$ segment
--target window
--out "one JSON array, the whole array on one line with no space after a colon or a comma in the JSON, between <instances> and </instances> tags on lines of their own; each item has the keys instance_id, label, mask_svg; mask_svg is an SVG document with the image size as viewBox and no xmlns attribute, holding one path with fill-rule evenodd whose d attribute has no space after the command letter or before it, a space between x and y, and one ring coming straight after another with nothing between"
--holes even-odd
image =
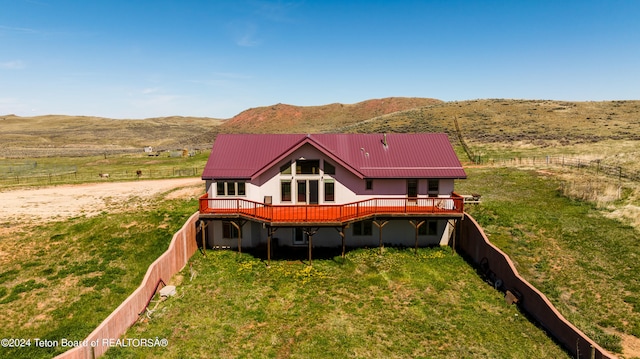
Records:
<instances>
[{"instance_id":1,"label":"window","mask_svg":"<svg viewBox=\"0 0 640 359\"><path fill-rule=\"evenodd\" d=\"M237 228L229 221L224 221L222 222L223 232L223 238L228 239L238 238L239 233Z\"/></svg>"},{"instance_id":2,"label":"window","mask_svg":"<svg viewBox=\"0 0 640 359\"><path fill-rule=\"evenodd\" d=\"M296 174L319 174L319 160L308 160L300 159L296 161Z\"/></svg>"},{"instance_id":3,"label":"window","mask_svg":"<svg viewBox=\"0 0 640 359\"><path fill-rule=\"evenodd\" d=\"M281 184L281 202L291 202L291 181L282 181Z\"/></svg>"},{"instance_id":4,"label":"window","mask_svg":"<svg viewBox=\"0 0 640 359\"><path fill-rule=\"evenodd\" d=\"M373 180L371 179L366 179L365 182L365 189L368 190L372 190L373 186Z\"/></svg>"},{"instance_id":5,"label":"window","mask_svg":"<svg viewBox=\"0 0 640 359\"><path fill-rule=\"evenodd\" d=\"M324 201L327 202L331 202L335 201L335 185L333 181L325 181L324 184Z\"/></svg>"},{"instance_id":6,"label":"window","mask_svg":"<svg viewBox=\"0 0 640 359\"><path fill-rule=\"evenodd\" d=\"M302 203L306 203L307 199L307 191L306 187L307 181L305 180L301 180L297 181L297 202Z\"/></svg>"},{"instance_id":7,"label":"window","mask_svg":"<svg viewBox=\"0 0 640 359\"><path fill-rule=\"evenodd\" d=\"M419 227L418 232L419 235L425 235L432 236L437 234L437 232L438 222L434 220L428 220Z\"/></svg>"},{"instance_id":8,"label":"window","mask_svg":"<svg viewBox=\"0 0 640 359\"><path fill-rule=\"evenodd\" d=\"M245 182L225 181L221 182L216 182L216 190L217 196L246 196Z\"/></svg>"},{"instance_id":9,"label":"window","mask_svg":"<svg viewBox=\"0 0 640 359\"><path fill-rule=\"evenodd\" d=\"M292 173L291 168L291 161L288 162L280 167L280 173L283 174L290 174Z\"/></svg>"},{"instance_id":10,"label":"window","mask_svg":"<svg viewBox=\"0 0 640 359\"><path fill-rule=\"evenodd\" d=\"M439 180L437 179L429 179L428 182L428 195L431 197L436 197L439 193Z\"/></svg>"},{"instance_id":11,"label":"window","mask_svg":"<svg viewBox=\"0 0 640 359\"><path fill-rule=\"evenodd\" d=\"M293 244L296 245L306 244L308 241L308 236L302 228L297 227L294 229L294 233Z\"/></svg>"},{"instance_id":12,"label":"window","mask_svg":"<svg viewBox=\"0 0 640 359\"><path fill-rule=\"evenodd\" d=\"M410 198L416 198L418 195L418 180L416 179L408 179L407 182L407 196Z\"/></svg>"},{"instance_id":13,"label":"window","mask_svg":"<svg viewBox=\"0 0 640 359\"><path fill-rule=\"evenodd\" d=\"M372 234L372 221L359 221L361 222L356 222L352 224L353 232L352 232L354 236L371 236Z\"/></svg>"},{"instance_id":14,"label":"window","mask_svg":"<svg viewBox=\"0 0 640 359\"><path fill-rule=\"evenodd\" d=\"M324 173L326 174L335 175L335 166L325 161L324 164Z\"/></svg>"}]
</instances>

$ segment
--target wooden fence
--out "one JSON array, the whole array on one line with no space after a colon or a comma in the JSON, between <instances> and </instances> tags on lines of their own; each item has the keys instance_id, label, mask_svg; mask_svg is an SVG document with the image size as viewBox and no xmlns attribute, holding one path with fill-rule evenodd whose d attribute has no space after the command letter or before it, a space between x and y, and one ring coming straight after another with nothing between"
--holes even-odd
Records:
<instances>
[{"instance_id":1,"label":"wooden fence","mask_svg":"<svg viewBox=\"0 0 640 359\"><path fill-rule=\"evenodd\" d=\"M592 359L615 358L612 354L606 351L563 317L551 303L546 296L520 276L509 257L489 241L481 228L471 216L466 213L464 218L460 223L459 237L455 244L455 249L479 268L490 282L498 289L503 291L509 296L516 299L520 308L541 325L554 339L568 350L575 359L587 358Z\"/></svg>"},{"instance_id":2,"label":"wooden fence","mask_svg":"<svg viewBox=\"0 0 640 359\"><path fill-rule=\"evenodd\" d=\"M158 284L162 281L166 283L187 264L190 257L197 251L196 234L196 224L200 214L196 211L187 221L179 231L175 233L167 250L155 261L151 264L140 286L93 331L86 339L83 346L78 346L57 356L58 359L83 359L96 358L104 354L111 344L125 333L129 327L135 323L139 318L140 313L144 313L146 307L158 288Z\"/></svg>"}]
</instances>

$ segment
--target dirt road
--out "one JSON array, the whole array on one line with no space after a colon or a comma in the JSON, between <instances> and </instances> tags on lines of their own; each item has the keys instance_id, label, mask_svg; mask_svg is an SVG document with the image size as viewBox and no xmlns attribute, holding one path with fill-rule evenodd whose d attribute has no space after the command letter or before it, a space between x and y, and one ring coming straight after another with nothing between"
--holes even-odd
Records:
<instances>
[{"instance_id":1,"label":"dirt road","mask_svg":"<svg viewBox=\"0 0 640 359\"><path fill-rule=\"evenodd\" d=\"M5 222L39 220L61 220L82 215L89 216L95 215L103 211L116 210L123 207L144 205L146 201L157 195L165 194L169 198L194 198L205 192L204 182L199 178L182 178L178 179L152 180L142 180L127 182L113 182L107 181L100 183L54 186L49 187L12 190L0 192L0 223Z\"/></svg>"}]
</instances>

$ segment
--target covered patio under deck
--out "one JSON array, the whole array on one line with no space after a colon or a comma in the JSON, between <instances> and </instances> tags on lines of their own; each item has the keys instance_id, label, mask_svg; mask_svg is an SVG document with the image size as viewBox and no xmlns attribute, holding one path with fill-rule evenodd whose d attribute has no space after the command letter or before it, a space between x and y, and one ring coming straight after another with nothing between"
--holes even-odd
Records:
<instances>
[{"instance_id":1,"label":"covered patio under deck","mask_svg":"<svg viewBox=\"0 0 640 359\"><path fill-rule=\"evenodd\" d=\"M404 198L376 198L340 205L273 205L240 199L211 199L205 194L200 199L200 220L203 221L202 231L203 249L205 245L204 232L205 223L212 220L228 220L238 231L238 251L242 251L241 241L243 225L249 221L261 223L267 230L267 260L270 265L274 233L281 228L301 228L307 238L309 265L312 261L313 237L321 227L334 227L341 239L343 258L345 254L345 230L351 223L370 219L379 231L379 248L383 247L382 230L392 219L407 219L415 229L415 247L418 248L418 232L427 219L442 219L458 221L463 218L464 199L455 193L450 197Z\"/></svg>"}]
</instances>

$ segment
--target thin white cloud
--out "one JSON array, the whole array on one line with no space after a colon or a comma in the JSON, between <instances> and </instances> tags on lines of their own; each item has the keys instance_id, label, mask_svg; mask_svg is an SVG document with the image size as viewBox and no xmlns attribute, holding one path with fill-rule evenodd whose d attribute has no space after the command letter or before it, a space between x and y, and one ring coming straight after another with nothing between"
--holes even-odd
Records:
<instances>
[{"instance_id":1,"label":"thin white cloud","mask_svg":"<svg viewBox=\"0 0 640 359\"><path fill-rule=\"evenodd\" d=\"M276 22L293 22L293 20L290 16L290 12L301 5L301 2L291 1L254 1L252 3L256 9L255 13L260 16L268 20Z\"/></svg>"},{"instance_id":2,"label":"thin white cloud","mask_svg":"<svg viewBox=\"0 0 640 359\"><path fill-rule=\"evenodd\" d=\"M26 66L24 62L20 60L11 60L13 61L1 62L0 63L0 69L11 70L15 70L24 69Z\"/></svg>"},{"instance_id":3,"label":"thin white cloud","mask_svg":"<svg viewBox=\"0 0 640 359\"><path fill-rule=\"evenodd\" d=\"M38 33L39 31L35 29L29 28L15 27L0 25L0 33L4 32L17 33L22 33L29 34Z\"/></svg>"},{"instance_id":4,"label":"thin white cloud","mask_svg":"<svg viewBox=\"0 0 640 359\"><path fill-rule=\"evenodd\" d=\"M220 78L237 79L250 79L253 77L252 76L240 73L226 72L215 72L212 74L216 77Z\"/></svg>"},{"instance_id":5,"label":"thin white cloud","mask_svg":"<svg viewBox=\"0 0 640 359\"><path fill-rule=\"evenodd\" d=\"M228 28L232 38L236 45L242 47L252 47L258 45L260 42L257 37L258 35L258 27L256 23L251 21L233 21L227 24L227 28Z\"/></svg>"},{"instance_id":6,"label":"thin white cloud","mask_svg":"<svg viewBox=\"0 0 640 359\"><path fill-rule=\"evenodd\" d=\"M259 44L259 42L256 38L257 32L257 26L252 23L246 23L238 32L236 38L236 45L243 47L251 47L255 46Z\"/></svg>"},{"instance_id":7,"label":"thin white cloud","mask_svg":"<svg viewBox=\"0 0 640 359\"><path fill-rule=\"evenodd\" d=\"M160 89L158 88L146 88L142 90L142 94L144 94L145 95L159 92Z\"/></svg>"}]
</instances>

